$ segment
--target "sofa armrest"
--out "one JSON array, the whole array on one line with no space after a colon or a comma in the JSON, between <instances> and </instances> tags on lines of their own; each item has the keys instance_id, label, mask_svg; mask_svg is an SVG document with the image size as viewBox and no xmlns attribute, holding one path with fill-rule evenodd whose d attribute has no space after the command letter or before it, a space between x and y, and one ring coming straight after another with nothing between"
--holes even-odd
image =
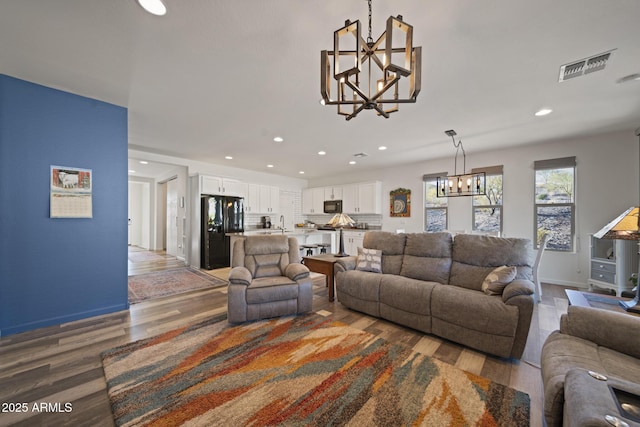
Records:
<instances>
[{"instance_id":1,"label":"sofa armrest","mask_svg":"<svg viewBox=\"0 0 640 427\"><path fill-rule=\"evenodd\" d=\"M232 268L229 274L229 282L232 284L242 285L249 286L253 278L249 270L245 267L238 266Z\"/></svg>"},{"instance_id":2,"label":"sofa armrest","mask_svg":"<svg viewBox=\"0 0 640 427\"><path fill-rule=\"evenodd\" d=\"M310 272L308 268L304 265L299 263L291 263L286 266L285 271L285 275L290 279L296 281L309 277Z\"/></svg>"},{"instance_id":3,"label":"sofa armrest","mask_svg":"<svg viewBox=\"0 0 640 427\"><path fill-rule=\"evenodd\" d=\"M503 291L502 296L503 302L507 303L512 298L521 295L534 295L534 284L530 280L522 279L515 279L506 286Z\"/></svg>"},{"instance_id":4,"label":"sofa armrest","mask_svg":"<svg viewBox=\"0 0 640 427\"><path fill-rule=\"evenodd\" d=\"M633 315L588 307L569 306L567 314L562 315L560 323L560 332L590 341L599 345L640 359L640 318Z\"/></svg>"},{"instance_id":5,"label":"sofa armrest","mask_svg":"<svg viewBox=\"0 0 640 427\"><path fill-rule=\"evenodd\" d=\"M347 257L342 257L337 260L334 265L334 274L345 271L350 270L355 270L356 266L357 258L356 256L349 256Z\"/></svg>"}]
</instances>

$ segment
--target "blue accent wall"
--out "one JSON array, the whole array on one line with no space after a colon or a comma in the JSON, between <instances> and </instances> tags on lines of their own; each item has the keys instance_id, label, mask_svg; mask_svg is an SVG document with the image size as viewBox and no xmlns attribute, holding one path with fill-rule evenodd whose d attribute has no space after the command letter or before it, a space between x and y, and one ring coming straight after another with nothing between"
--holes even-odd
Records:
<instances>
[{"instance_id":1,"label":"blue accent wall","mask_svg":"<svg viewBox=\"0 0 640 427\"><path fill-rule=\"evenodd\" d=\"M127 151L127 109L122 107L60 91L0 74L0 332L2 336L116 311L128 309L127 288L127 194L128 190ZM93 218L50 218L50 165L91 169L93 176Z\"/></svg>"}]
</instances>

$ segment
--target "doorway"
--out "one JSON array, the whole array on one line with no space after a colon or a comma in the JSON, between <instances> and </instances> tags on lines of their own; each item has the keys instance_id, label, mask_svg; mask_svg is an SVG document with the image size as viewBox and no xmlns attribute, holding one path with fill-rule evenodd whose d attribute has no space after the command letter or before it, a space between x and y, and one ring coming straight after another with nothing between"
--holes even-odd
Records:
<instances>
[{"instance_id":1,"label":"doorway","mask_svg":"<svg viewBox=\"0 0 640 427\"><path fill-rule=\"evenodd\" d=\"M128 246L136 246L145 249L151 249L150 236L150 183L146 182L128 181L128 188L129 195L128 200Z\"/></svg>"},{"instance_id":2,"label":"doorway","mask_svg":"<svg viewBox=\"0 0 640 427\"><path fill-rule=\"evenodd\" d=\"M178 178L174 177L164 183L166 190L165 207L166 205L165 228L165 247L167 255L178 256L179 217L178 212L178 201L179 195L177 179Z\"/></svg>"}]
</instances>

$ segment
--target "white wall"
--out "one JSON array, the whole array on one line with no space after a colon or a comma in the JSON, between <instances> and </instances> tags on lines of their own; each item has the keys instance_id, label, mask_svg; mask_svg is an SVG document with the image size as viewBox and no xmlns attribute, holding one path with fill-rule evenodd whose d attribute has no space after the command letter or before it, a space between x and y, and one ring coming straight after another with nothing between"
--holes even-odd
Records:
<instances>
[{"instance_id":1,"label":"white wall","mask_svg":"<svg viewBox=\"0 0 640 427\"><path fill-rule=\"evenodd\" d=\"M166 196L163 192L162 184L173 177L177 177L179 197L185 197L184 208L179 207L178 217L185 219L179 222L178 239L178 257L184 260L191 265L198 267L200 254L195 248L199 248L200 230L200 223L194 219L199 218L199 212L188 212L194 206L199 207L199 194L195 194L190 188L191 183L189 177L199 174L206 174L220 177L236 179L248 183L257 183L279 187L282 193L288 194L292 193L299 206L296 206L294 222L302 222L300 191L308 186L307 180L287 177L198 161L129 149L128 156L132 158L137 158L160 163L176 165L174 169L153 180L151 195L153 209L151 214L152 218L152 230L151 243L152 249L160 250L164 248L165 224L165 212ZM249 226L257 224L259 216L248 216L246 220L250 222ZM277 222L281 213L272 213L272 221Z\"/></svg>"},{"instance_id":2,"label":"white wall","mask_svg":"<svg viewBox=\"0 0 640 427\"><path fill-rule=\"evenodd\" d=\"M509 237L524 237L533 239L534 233L534 180L533 161L571 156L576 156L576 251L572 253L546 251L541 265L540 276L543 281L565 285L586 286L589 272L589 234L594 233L628 207L639 204L638 140L633 131L627 131L568 140L549 141L544 143L486 152L473 152L473 140L464 140L467 153L467 171L476 167L504 164L504 200L503 235ZM385 205L382 221L384 230L404 229L408 232L422 232L424 219L422 175L426 173L453 172L455 150L451 144L450 156L446 158L382 169L312 180L308 186L314 187L345 183L378 180L383 181L383 201ZM472 230L471 198L450 198L449 205L449 229ZM412 189L411 218L390 218L386 206L389 202L389 192L399 187Z\"/></svg>"}]
</instances>

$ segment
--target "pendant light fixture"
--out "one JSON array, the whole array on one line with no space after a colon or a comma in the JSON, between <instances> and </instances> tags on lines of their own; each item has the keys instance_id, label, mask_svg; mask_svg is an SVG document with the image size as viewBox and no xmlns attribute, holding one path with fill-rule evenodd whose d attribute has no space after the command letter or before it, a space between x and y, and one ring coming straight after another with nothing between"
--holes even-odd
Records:
<instances>
[{"instance_id":1,"label":"pendant light fixture","mask_svg":"<svg viewBox=\"0 0 640 427\"><path fill-rule=\"evenodd\" d=\"M361 25L359 20L353 22L346 20L344 26L334 32L333 51L321 50L321 92L323 105L337 105L338 114L346 116L346 120L350 120L364 109L377 111L378 115L388 118L390 113L397 111L399 103L415 103L421 88L421 47L413 47L413 27L403 21L401 15L387 19L385 32L374 42L372 35L372 11L371 0L368 0L368 36L366 42L361 35Z\"/></svg>"},{"instance_id":2,"label":"pendant light fixture","mask_svg":"<svg viewBox=\"0 0 640 427\"><path fill-rule=\"evenodd\" d=\"M445 177L437 177L436 181L437 187L437 197L481 196L486 194L486 172L466 173L466 154L461 139L457 144L454 137L458 134L453 130L449 130L444 133L451 137L456 151L454 163L454 175L449 175ZM463 160L463 169L462 174L457 175L457 155L462 150Z\"/></svg>"}]
</instances>

